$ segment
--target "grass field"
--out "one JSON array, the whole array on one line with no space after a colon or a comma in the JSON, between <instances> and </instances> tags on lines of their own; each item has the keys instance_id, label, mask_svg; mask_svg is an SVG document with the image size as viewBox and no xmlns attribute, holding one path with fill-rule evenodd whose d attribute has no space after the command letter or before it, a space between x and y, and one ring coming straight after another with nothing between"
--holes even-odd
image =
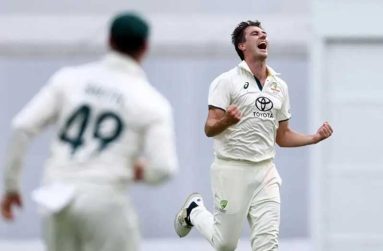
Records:
<instances>
[{"instance_id":1,"label":"grass field","mask_svg":"<svg viewBox=\"0 0 383 251\"><path fill-rule=\"evenodd\" d=\"M213 251L213 248L203 239L199 239L187 238L185 239L148 239L143 241L141 251L197 251ZM16 240L0 240L0 251L44 251L43 245L41 241L35 240L22 240L24 241ZM282 239L280 242L280 247L279 251L313 251L308 240L300 239ZM241 240L238 246L237 251L251 251L250 245L248 240Z\"/></svg>"}]
</instances>

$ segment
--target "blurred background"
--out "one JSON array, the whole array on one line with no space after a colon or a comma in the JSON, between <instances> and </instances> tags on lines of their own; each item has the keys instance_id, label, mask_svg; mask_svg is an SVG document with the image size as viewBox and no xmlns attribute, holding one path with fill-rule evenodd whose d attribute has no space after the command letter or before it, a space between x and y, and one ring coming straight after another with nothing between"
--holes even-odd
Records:
<instances>
[{"instance_id":1,"label":"blurred background","mask_svg":"<svg viewBox=\"0 0 383 251\"><path fill-rule=\"evenodd\" d=\"M53 72L66 65L74 65L98 59L107 51L106 41L110 17L124 10L135 10L146 18L152 26L151 49L143 65L151 83L167 97L174 107L180 172L172 181L161 187L135 186L130 191L140 218L141 231L144 241L142 250L213 250L195 230L186 240L178 240L173 229L173 218L187 195L196 191L203 194L208 208L212 209L209 170L212 159L212 140L204 137L203 128L207 113L207 98L209 85L216 76L240 63L230 40L230 33L240 21L259 19L268 33L270 42L269 63L288 84L292 111L291 128L306 133L314 133L323 121L329 120L336 132L331 139L316 146L291 149L279 149L275 162L283 180L282 191L281 251L292 250L340 250L383 250L383 198L383 179L381 146L383 138L380 127L383 121L383 29L379 24L383 23L383 3L379 0L367 0L362 2L355 0L303 0L185 1L165 0L161 1L137 0L82 1L16 0L0 0L0 163L4 163L5 149L10 132L10 120L46 82ZM36 206L31 200L30 192L38 187L43 164L49 149L48 144L53 132L49 131L34 141L29 150L23 174L24 209L17 214L17 220L11 224L0 221L0 250L13 251L24 249L42 251L40 221ZM250 250L248 236L249 230L246 224L238 250Z\"/></svg>"}]
</instances>

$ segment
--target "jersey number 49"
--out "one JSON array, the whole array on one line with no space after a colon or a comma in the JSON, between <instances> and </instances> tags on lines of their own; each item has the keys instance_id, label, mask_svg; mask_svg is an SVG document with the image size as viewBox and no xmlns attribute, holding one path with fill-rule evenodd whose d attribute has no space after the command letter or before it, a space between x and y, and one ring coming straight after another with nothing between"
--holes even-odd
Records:
<instances>
[{"instance_id":1,"label":"jersey number 49","mask_svg":"<svg viewBox=\"0 0 383 251\"><path fill-rule=\"evenodd\" d=\"M122 121L119 116L115 113L111 111L105 111L95 114L95 123L89 123L93 115L94 117L91 107L88 105L83 105L78 108L70 115L66 121L62 130L60 131L59 136L60 140L67 143L71 146L72 154L75 154L76 150L80 147L85 144L84 133L88 130L92 130L92 137L99 141L99 146L98 150L99 152L105 149L109 144L118 139L124 129L124 125ZM101 130L104 123L113 123L113 128L107 134ZM74 135L68 133L75 131Z\"/></svg>"}]
</instances>

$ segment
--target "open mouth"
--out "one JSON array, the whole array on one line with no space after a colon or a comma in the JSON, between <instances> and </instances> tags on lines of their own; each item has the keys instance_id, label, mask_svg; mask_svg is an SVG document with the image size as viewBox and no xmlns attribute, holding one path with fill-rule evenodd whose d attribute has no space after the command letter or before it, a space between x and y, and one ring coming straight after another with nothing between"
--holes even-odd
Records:
<instances>
[{"instance_id":1,"label":"open mouth","mask_svg":"<svg viewBox=\"0 0 383 251\"><path fill-rule=\"evenodd\" d=\"M267 49L267 45L266 42L261 42L260 45L259 43L257 47L260 49Z\"/></svg>"}]
</instances>

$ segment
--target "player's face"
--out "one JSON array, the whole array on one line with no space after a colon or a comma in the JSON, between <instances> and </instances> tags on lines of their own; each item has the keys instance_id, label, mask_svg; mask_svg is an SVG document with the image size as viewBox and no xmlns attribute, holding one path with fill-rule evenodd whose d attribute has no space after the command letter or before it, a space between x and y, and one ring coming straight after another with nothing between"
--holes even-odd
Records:
<instances>
[{"instance_id":1,"label":"player's face","mask_svg":"<svg viewBox=\"0 0 383 251\"><path fill-rule=\"evenodd\" d=\"M245 40L242 44L244 55L248 55L249 57L253 57L259 59L266 59L268 54L268 44L267 33L262 29L258 27L254 26L250 26L245 29L244 34L245 32Z\"/></svg>"}]
</instances>

